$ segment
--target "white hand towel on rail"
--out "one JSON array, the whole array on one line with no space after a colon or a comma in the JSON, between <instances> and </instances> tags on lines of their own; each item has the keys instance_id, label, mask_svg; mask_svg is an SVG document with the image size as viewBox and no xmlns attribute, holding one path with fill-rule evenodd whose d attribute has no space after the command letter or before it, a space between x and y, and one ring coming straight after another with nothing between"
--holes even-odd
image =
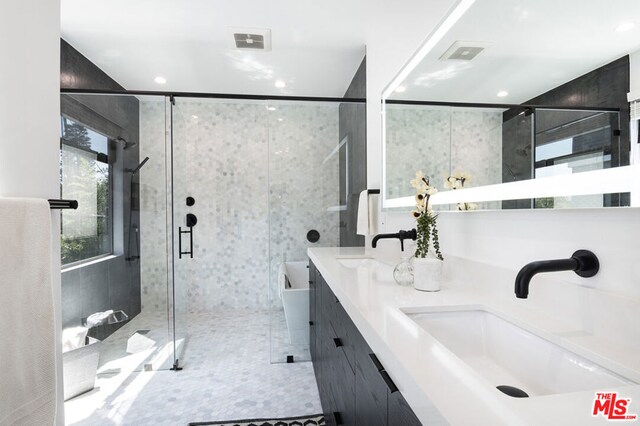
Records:
<instances>
[{"instance_id":1,"label":"white hand towel on rail","mask_svg":"<svg viewBox=\"0 0 640 426\"><path fill-rule=\"evenodd\" d=\"M365 236L369 234L369 214L368 191L363 189L360 194L359 198L357 214L357 225L356 234Z\"/></svg>"},{"instance_id":2,"label":"white hand towel on rail","mask_svg":"<svg viewBox=\"0 0 640 426\"><path fill-rule=\"evenodd\" d=\"M377 234L378 222L379 198L379 194L369 194L367 190L360 192L357 215L357 228L356 233L365 236Z\"/></svg>"},{"instance_id":3,"label":"white hand towel on rail","mask_svg":"<svg viewBox=\"0 0 640 426\"><path fill-rule=\"evenodd\" d=\"M369 235L378 235L378 228L380 205L380 193L371 193L368 197L368 203L369 225Z\"/></svg>"},{"instance_id":4,"label":"white hand towel on rail","mask_svg":"<svg viewBox=\"0 0 640 426\"><path fill-rule=\"evenodd\" d=\"M55 420L55 349L51 259L51 215L48 202L44 200L26 199L0 199L0 293L4 302L0 312L0 365L3 371L0 375L0 425L53 425Z\"/></svg>"}]
</instances>

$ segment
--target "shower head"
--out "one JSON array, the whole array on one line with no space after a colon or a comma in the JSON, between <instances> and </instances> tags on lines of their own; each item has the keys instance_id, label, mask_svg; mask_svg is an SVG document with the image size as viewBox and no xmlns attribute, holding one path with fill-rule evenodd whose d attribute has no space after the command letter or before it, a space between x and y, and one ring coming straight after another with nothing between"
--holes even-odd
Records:
<instances>
[{"instance_id":1,"label":"shower head","mask_svg":"<svg viewBox=\"0 0 640 426\"><path fill-rule=\"evenodd\" d=\"M121 142L124 144L123 149L126 150L130 148L134 147L138 144L135 142L129 142L123 138L121 137L117 137L116 141Z\"/></svg>"},{"instance_id":2,"label":"shower head","mask_svg":"<svg viewBox=\"0 0 640 426\"><path fill-rule=\"evenodd\" d=\"M133 175L137 174L137 173L144 165L149 159L149 157L145 157L141 163L134 169L129 169L125 170L127 171Z\"/></svg>"}]
</instances>

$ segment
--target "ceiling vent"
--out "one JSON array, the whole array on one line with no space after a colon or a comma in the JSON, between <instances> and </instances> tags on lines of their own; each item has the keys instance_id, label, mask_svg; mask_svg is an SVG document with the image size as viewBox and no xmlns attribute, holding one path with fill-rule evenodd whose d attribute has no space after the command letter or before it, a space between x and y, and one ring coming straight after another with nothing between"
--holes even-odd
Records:
<instances>
[{"instance_id":1,"label":"ceiling vent","mask_svg":"<svg viewBox=\"0 0 640 426\"><path fill-rule=\"evenodd\" d=\"M271 29L245 28L232 28L232 30L236 49L266 50L271 50Z\"/></svg>"},{"instance_id":2,"label":"ceiling vent","mask_svg":"<svg viewBox=\"0 0 640 426\"><path fill-rule=\"evenodd\" d=\"M488 43L476 42L471 42L456 41L449 48L439 59L442 60L458 60L469 61L474 59L488 47Z\"/></svg>"}]
</instances>

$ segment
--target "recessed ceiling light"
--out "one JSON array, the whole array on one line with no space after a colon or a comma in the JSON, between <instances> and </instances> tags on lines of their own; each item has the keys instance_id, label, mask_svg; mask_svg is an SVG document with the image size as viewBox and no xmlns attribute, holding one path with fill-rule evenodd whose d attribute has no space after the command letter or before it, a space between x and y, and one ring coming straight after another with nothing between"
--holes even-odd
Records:
<instances>
[{"instance_id":1,"label":"recessed ceiling light","mask_svg":"<svg viewBox=\"0 0 640 426\"><path fill-rule=\"evenodd\" d=\"M275 111L277 108L274 106L267 106L267 110L271 111Z\"/></svg>"},{"instance_id":2,"label":"recessed ceiling light","mask_svg":"<svg viewBox=\"0 0 640 426\"><path fill-rule=\"evenodd\" d=\"M406 91L406 87L401 85L399 86L395 89L396 94L397 93L404 93Z\"/></svg>"},{"instance_id":3,"label":"recessed ceiling light","mask_svg":"<svg viewBox=\"0 0 640 426\"><path fill-rule=\"evenodd\" d=\"M165 78L161 76L157 76L154 78L154 82L158 84L166 84L167 82L166 78Z\"/></svg>"},{"instance_id":4,"label":"recessed ceiling light","mask_svg":"<svg viewBox=\"0 0 640 426\"><path fill-rule=\"evenodd\" d=\"M625 32L630 30L634 28L635 27L635 23L631 22L627 22L625 23L621 23L616 29L617 32Z\"/></svg>"},{"instance_id":5,"label":"recessed ceiling light","mask_svg":"<svg viewBox=\"0 0 640 426\"><path fill-rule=\"evenodd\" d=\"M497 93L498 98L499 97L504 97L508 96L509 93L507 91L503 90L502 90Z\"/></svg>"},{"instance_id":6,"label":"recessed ceiling light","mask_svg":"<svg viewBox=\"0 0 640 426\"><path fill-rule=\"evenodd\" d=\"M285 82L281 80L277 80L275 83L275 87L280 88L284 88L286 87L286 83Z\"/></svg>"},{"instance_id":7,"label":"recessed ceiling light","mask_svg":"<svg viewBox=\"0 0 640 426\"><path fill-rule=\"evenodd\" d=\"M198 118L198 116L196 115L192 115L191 118L195 120L199 119Z\"/></svg>"},{"instance_id":8,"label":"recessed ceiling light","mask_svg":"<svg viewBox=\"0 0 640 426\"><path fill-rule=\"evenodd\" d=\"M283 118L278 118L277 120L278 122L282 122L283 120Z\"/></svg>"}]
</instances>

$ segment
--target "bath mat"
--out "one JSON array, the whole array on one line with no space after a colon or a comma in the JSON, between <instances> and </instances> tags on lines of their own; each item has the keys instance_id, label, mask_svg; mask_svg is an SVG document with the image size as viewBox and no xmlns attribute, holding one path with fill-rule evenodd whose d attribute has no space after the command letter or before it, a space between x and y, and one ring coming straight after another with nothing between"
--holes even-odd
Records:
<instances>
[{"instance_id":1,"label":"bath mat","mask_svg":"<svg viewBox=\"0 0 640 426\"><path fill-rule=\"evenodd\" d=\"M322 426L326 425L324 418L322 414L312 415L272 419L249 419L225 421L201 422L195 422L189 423L189 426Z\"/></svg>"}]
</instances>

